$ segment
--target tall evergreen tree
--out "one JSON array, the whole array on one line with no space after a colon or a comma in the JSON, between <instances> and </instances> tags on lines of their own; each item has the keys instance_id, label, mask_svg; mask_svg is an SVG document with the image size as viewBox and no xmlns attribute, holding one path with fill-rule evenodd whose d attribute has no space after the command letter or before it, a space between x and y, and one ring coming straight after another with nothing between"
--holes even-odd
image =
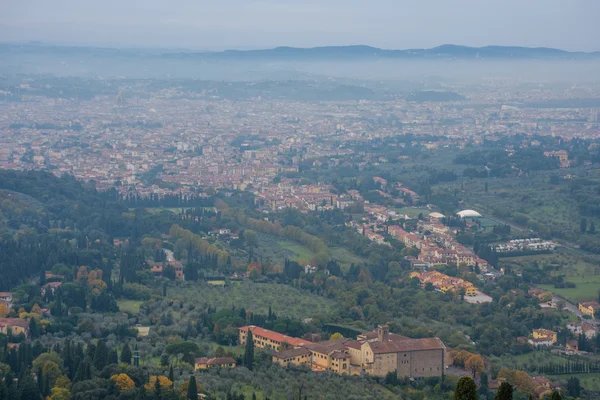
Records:
<instances>
[{"instance_id":1,"label":"tall evergreen tree","mask_svg":"<svg viewBox=\"0 0 600 400\"><path fill-rule=\"evenodd\" d=\"M581 393L581 391L580 380L576 377L572 377L568 379L567 384L567 389L569 396L576 398L580 397Z\"/></svg>"},{"instance_id":2,"label":"tall evergreen tree","mask_svg":"<svg viewBox=\"0 0 600 400\"><path fill-rule=\"evenodd\" d=\"M244 364L249 370L253 370L254 358L254 344L252 332L249 328L245 346L244 363Z\"/></svg>"},{"instance_id":3,"label":"tall evergreen tree","mask_svg":"<svg viewBox=\"0 0 600 400\"><path fill-rule=\"evenodd\" d=\"M107 365L109 353L108 355L108 349L103 341L99 339L94 356L93 363L95 368L100 371Z\"/></svg>"},{"instance_id":4,"label":"tall evergreen tree","mask_svg":"<svg viewBox=\"0 0 600 400\"><path fill-rule=\"evenodd\" d=\"M488 395L489 389L489 383L488 376L486 372L481 372L480 375L480 381L479 394L484 397Z\"/></svg>"},{"instance_id":5,"label":"tall evergreen tree","mask_svg":"<svg viewBox=\"0 0 600 400\"><path fill-rule=\"evenodd\" d=\"M455 394L455 400L477 400L477 387L474 380L470 377L464 376L459 379L456 387Z\"/></svg>"},{"instance_id":6,"label":"tall evergreen tree","mask_svg":"<svg viewBox=\"0 0 600 400\"><path fill-rule=\"evenodd\" d=\"M121 363L124 363L128 365L131 365L132 353L128 343L125 343L122 348L121 353Z\"/></svg>"},{"instance_id":7,"label":"tall evergreen tree","mask_svg":"<svg viewBox=\"0 0 600 400\"><path fill-rule=\"evenodd\" d=\"M118 364L119 360L117 351L114 349L112 349L109 354L108 361L108 365L113 364Z\"/></svg>"},{"instance_id":8,"label":"tall evergreen tree","mask_svg":"<svg viewBox=\"0 0 600 400\"><path fill-rule=\"evenodd\" d=\"M174 382L174 373L172 364L171 364L169 369L168 378L171 382Z\"/></svg>"},{"instance_id":9,"label":"tall evergreen tree","mask_svg":"<svg viewBox=\"0 0 600 400\"><path fill-rule=\"evenodd\" d=\"M494 400L512 400L513 398L513 387L507 382L502 382L495 397L494 396Z\"/></svg>"},{"instance_id":10,"label":"tall evergreen tree","mask_svg":"<svg viewBox=\"0 0 600 400\"><path fill-rule=\"evenodd\" d=\"M29 370L26 370L23 375L19 380L18 385L18 390L20 394L20 400L40 400L40 391L37 384L35 382L32 375Z\"/></svg>"},{"instance_id":11,"label":"tall evergreen tree","mask_svg":"<svg viewBox=\"0 0 600 400\"><path fill-rule=\"evenodd\" d=\"M193 400L197 400L198 398L198 389L197 385L196 378L193 374L190 378L188 388L187 395L187 399Z\"/></svg>"}]
</instances>

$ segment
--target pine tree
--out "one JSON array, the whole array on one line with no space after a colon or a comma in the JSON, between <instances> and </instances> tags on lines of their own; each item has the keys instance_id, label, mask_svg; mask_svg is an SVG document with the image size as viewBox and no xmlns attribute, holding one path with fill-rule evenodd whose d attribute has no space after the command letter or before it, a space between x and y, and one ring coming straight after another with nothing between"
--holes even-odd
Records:
<instances>
[{"instance_id":1,"label":"pine tree","mask_svg":"<svg viewBox=\"0 0 600 400\"><path fill-rule=\"evenodd\" d=\"M244 358L244 362L245 366L250 370L253 370L254 358L254 346L253 337L252 333L250 329L248 329L248 333L246 341Z\"/></svg>"},{"instance_id":2,"label":"pine tree","mask_svg":"<svg viewBox=\"0 0 600 400\"><path fill-rule=\"evenodd\" d=\"M513 398L513 387L507 382L502 382L495 397L494 396L494 400L512 400Z\"/></svg>"},{"instance_id":3,"label":"pine tree","mask_svg":"<svg viewBox=\"0 0 600 400\"><path fill-rule=\"evenodd\" d=\"M132 353L128 343L125 343L122 348L121 353L121 363L124 363L128 365L131 365Z\"/></svg>"},{"instance_id":4,"label":"pine tree","mask_svg":"<svg viewBox=\"0 0 600 400\"><path fill-rule=\"evenodd\" d=\"M455 400L477 400L477 387L474 380L470 377L465 376L460 378L457 384L455 392Z\"/></svg>"},{"instance_id":5,"label":"pine tree","mask_svg":"<svg viewBox=\"0 0 600 400\"><path fill-rule=\"evenodd\" d=\"M193 374L190 378L188 388L187 394L187 398L191 400L197 400L198 398L198 389L196 381L196 378Z\"/></svg>"}]
</instances>

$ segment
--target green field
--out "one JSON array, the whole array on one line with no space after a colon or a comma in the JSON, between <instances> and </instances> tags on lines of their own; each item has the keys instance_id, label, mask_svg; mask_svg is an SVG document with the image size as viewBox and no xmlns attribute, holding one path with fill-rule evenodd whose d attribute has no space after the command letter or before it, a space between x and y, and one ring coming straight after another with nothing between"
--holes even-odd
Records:
<instances>
[{"instance_id":1,"label":"green field","mask_svg":"<svg viewBox=\"0 0 600 400\"><path fill-rule=\"evenodd\" d=\"M555 288L554 285L538 285L539 287L564 297L569 300L576 302L592 301L597 299L600 288L600 276L586 278L584 277L569 277L568 281L576 284L576 288Z\"/></svg>"},{"instance_id":2,"label":"green field","mask_svg":"<svg viewBox=\"0 0 600 400\"><path fill-rule=\"evenodd\" d=\"M359 265L365 264L368 261L359 256L344 248L339 247L330 248L330 254L332 259L336 260L339 264L341 269L344 271L348 270L352 264Z\"/></svg>"},{"instance_id":3,"label":"green field","mask_svg":"<svg viewBox=\"0 0 600 400\"><path fill-rule=\"evenodd\" d=\"M300 260L310 261L313 257L314 254L307 248L299 243L287 240L279 240L277 243L280 247L289 251L295 254L295 256L289 257L294 261L302 261Z\"/></svg>"},{"instance_id":4,"label":"green field","mask_svg":"<svg viewBox=\"0 0 600 400\"><path fill-rule=\"evenodd\" d=\"M132 300L118 300L117 303L119 308L121 312L126 312L134 314L138 314L140 310L140 307L143 302L144 301Z\"/></svg>"},{"instance_id":5,"label":"green field","mask_svg":"<svg viewBox=\"0 0 600 400\"><path fill-rule=\"evenodd\" d=\"M557 380L566 382L569 378L573 377L577 377L580 381L581 387L588 390L600 390L600 373L583 373L579 374L554 375L547 376L552 380Z\"/></svg>"},{"instance_id":6,"label":"green field","mask_svg":"<svg viewBox=\"0 0 600 400\"><path fill-rule=\"evenodd\" d=\"M559 268L554 270L550 270L550 275L564 275L566 281L576 284L576 288L555 288L553 284L541 284L537 286L554 293L574 302L585 301L590 301L597 298L600 287L600 269L595 265L583 260L577 250L562 247L552 254L548 254L518 257L501 258L500 266L522 267L536 263L542 268L553 265L559 266Z\"/></svg>"}]
</instances>

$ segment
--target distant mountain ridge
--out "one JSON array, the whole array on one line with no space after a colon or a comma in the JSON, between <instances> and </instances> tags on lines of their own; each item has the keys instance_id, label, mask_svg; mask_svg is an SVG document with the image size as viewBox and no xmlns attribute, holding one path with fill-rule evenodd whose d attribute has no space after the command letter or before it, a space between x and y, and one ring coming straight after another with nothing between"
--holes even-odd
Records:
<instances>
[{"instance_id":1,"label":"distant mountain ridge","mask_svg":"<svg viewBox=\"0 0 600 400\"><path fill-rule=\"evenodd\" d=\"M113 55L135 57L153 57L197 59L262 60L329 60L336 59L359 60L396 59L600 59L600 51L590 52L574 52L552 48L539 47L497 46L473 47L449 44L427 49L388 50L365 45L332 46L305 48L281 46L269 49L245 50L228 50L215 52L174 49L150 49L116 48L85 46L64 46L35 43L25 44L0 44L0 53L36 53L77 54L109 56Z\"/></svg>"},{"instance_id":2,"label":"distant mountain ridge","mask_svg":"<svg viewBox=\"0 0 600 400\"><path fill-rule=\"evenodd\" d=\"M263 50L228 50L218 53L210 53L214 56L221 57L231 56L253 58L288 58L292 57L303 58L393 58L417 59L424 58L465 58L469 59L476 58L563 58L593 58L600 57L600 52L571 52L559 49L539 47L535 48L512 46L496 46L474 47L447 44L428 49L387 50L364 45L315 47L311 48L279 47Z\"/></svg>"}]
</instances>

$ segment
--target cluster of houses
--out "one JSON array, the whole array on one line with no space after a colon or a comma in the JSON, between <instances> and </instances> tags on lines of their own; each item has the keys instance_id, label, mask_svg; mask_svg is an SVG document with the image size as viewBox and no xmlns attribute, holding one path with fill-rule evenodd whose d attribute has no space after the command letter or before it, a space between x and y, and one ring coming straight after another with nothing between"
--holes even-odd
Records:
<instances>
[{"instance_id":1,"label":"cluster of houses","mask_svg":"<svg viewBox=\"0 0 600 400\"><path fill-rule=\"evenodd\" d=\"M510 253L515 252L538 251L553 251L556 247L556 243L538 238L532 238L528 239L518 239L510 240L509 242L495 245L494 248L498 253Z\"/></svg>"},{"instance_id":2,"label":"cluster of houses","mask_svg":"<svg viewBox=\"0 0 600 400\"><path fill-rule=\"evenodd\" d=\"M378 244L389 245L385 239L386 235L401 242L407 247L413 247L420 250L418 256L407 256L406 259L411 262L413 267L423 269L452 264L458 265L462 264L472 267L478 266L480 271L484 273L490 271L487 261L478 257L473 250L459 243L449 228L439 221L445 215L435 212L430 213L428 218L416 220L416 230L409 232L399 225L390 223L402 217L382 206L370 205L364 209L368 216L368 222L352 221L347 222L346 225L355 229L370 240ZM404 216L404 220L409 220L409 216Z\"/></svg>"},{"instance_id":3,"label":"cluster of houses","mask_svg":"<svg viewBox=\"0 0 600 400\"><path fill-rule=\"evenodd\" d=\"M425 289L428 284L430 284L437 290L444 293L451 291L455 293L460 293L462 290L466 296L470 296L472 297L477 295L477 289L471 282L463 280L464 279L449 276L438 271L433 270L421 273L414 271L408 276L411 278L415 278L419 279L422 288Z\"/></svg>"},{"instance_id":4,"label":"cluster of houses","mask_svg":"<svg viewBox=\"0 0 600 400\"><path fill-rule=\"evenodd\" d=\"M439 338L430 338L414 339L390 333L388 325L379 325L376 331L360 334L354 339L340 338L316 343L307 340L291 337L255 326L246 326L239 328L239 343L244 345L248 337L248 331L252 331L253 341L256 348L273 350L273 362L285 366L292 365L309 367L314 371L330 371L338 374L384 376L390 372L396 372L398 376L419 379L443 375L446 367L446 347Z\"/></svg>"}]
</instances>

